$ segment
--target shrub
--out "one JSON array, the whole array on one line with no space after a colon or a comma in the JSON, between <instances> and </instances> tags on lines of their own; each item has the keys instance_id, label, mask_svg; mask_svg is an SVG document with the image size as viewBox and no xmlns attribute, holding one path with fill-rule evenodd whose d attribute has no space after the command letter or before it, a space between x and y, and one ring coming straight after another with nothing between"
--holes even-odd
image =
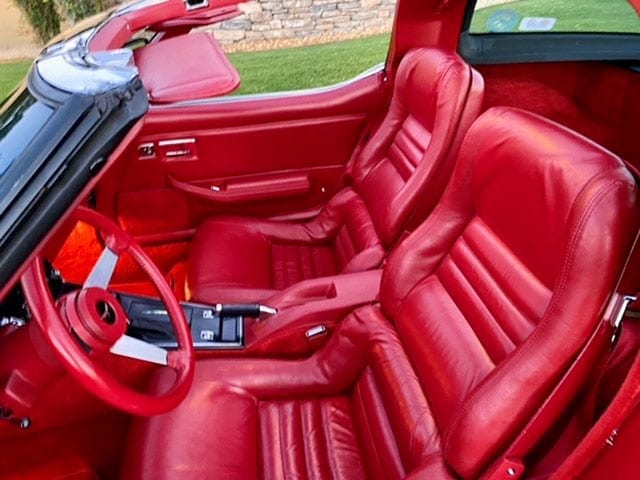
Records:
<instances>
[{"instance_id":1,"label":"shrub","mask_svg":"<svg viewBox=\"0 0 640 480\"><path fill-rule=\"evenodd\" d=\"M45 42L60 32L60 18L53 0L15 0L18 6L25 12L27 19L43 42Z\"/></svg>"},{"instance_id":2,"label":"shrub","mask_svg":"<svg viewBox=\"0 0 640 480\"><path fill-rule=\"evenodd\" d=\"M100 12L111 6L115 3L113 0L57 0L59 5L70 21L74 22L95 14Z\"/></svg>"},{"instance_id":3,"label":"shrub","mask_svg":"<svg viewBox=\"0 0 640 480\"><path fill-rule=\"evenodd\" d=\"M42 41L46 42L60 32L60 27L61 19L60 12L73 23L101 11L117 3L117 0L15 0L16 4L24 11L29 22Z\"/></svg>"}]
</instances>

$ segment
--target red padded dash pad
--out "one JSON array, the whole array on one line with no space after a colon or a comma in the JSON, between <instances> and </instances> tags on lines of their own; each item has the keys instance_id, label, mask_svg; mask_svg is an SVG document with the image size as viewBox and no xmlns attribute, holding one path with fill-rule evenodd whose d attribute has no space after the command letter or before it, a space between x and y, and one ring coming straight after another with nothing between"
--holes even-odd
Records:
<instances>
[{"instance_id":1,"label":"red padded dash pad","mask_svg":"<svg viewBox=\"0 0 640 480\"><path fill-rule=\"evenodd\" d=\"M194 34L183 35L153 43L135 51L135 63L139 70L141 79L152 103L167 103L225 95L236 89L240 83L240 77L225 55L217 41L208 33L202 32Z\"/></svg>"}]
</instances>

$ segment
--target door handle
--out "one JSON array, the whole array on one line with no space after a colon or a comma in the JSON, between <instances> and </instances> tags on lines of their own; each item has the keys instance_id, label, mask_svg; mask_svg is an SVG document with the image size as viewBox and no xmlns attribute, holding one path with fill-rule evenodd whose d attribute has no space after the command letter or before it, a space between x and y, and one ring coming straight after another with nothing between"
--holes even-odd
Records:
<instances>
[{"instance_id":1,"label":"door handle","mask_svg":"<svg viewBox=\"0 0 640 480\"><path fill-rule=\"evenodd\" d=\"M183 157L190 156L193 152L189 149L180 149L182 150L177 150L167 151L165 154L166 157L170 158Z\"/></svg>"},{"instance_id":2,"label":"door handle","mask_svg":"<svg viewBox=\"0 0 640 480\"><path fill-rule=\"evenodd\" d=\"M195 158L196 144L196 138L180 138L178 139L174 139L162 140L158 142L158 150L161 156L168 160L172 159L189 158Z\"/></svg>"}]
</instances>

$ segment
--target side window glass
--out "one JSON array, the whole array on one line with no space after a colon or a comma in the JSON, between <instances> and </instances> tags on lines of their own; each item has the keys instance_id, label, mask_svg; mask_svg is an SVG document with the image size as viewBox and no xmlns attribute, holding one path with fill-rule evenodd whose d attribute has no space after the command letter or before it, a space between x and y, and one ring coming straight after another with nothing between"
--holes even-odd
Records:
<instances>
[{"instance_id":1,"label":"side window glass","mask_svg":"<svg viewBox=\"0 0 640 480\"><path fill-rule=\"evenodd\" d=\"M389 45L390 33L396 0L346 0L339 2L323 0L271 0L267 1L254 1L238 6L245 14L217 25L210 30L223 47L242 78L241 87L234 93L241 94L287 91L326 86L348 80L385 61Z\"/></svg>"}]
</instances>

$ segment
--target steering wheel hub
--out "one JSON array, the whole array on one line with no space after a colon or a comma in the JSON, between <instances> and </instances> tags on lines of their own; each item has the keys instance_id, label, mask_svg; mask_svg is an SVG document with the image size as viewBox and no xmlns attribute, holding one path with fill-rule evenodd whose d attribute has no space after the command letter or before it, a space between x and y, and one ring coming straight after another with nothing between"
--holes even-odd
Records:
<instances>
[{"instance_id":1,"label":"steering wheel hub","mask_svg":"<svg viewBox=\"0 0 640 480\"><path fill-rule=\"evenodd\" d=\"M110 292L99 288L91 287L67 295L60 299L60 312L62 317L81 341L92 350L99 352L107 352L117 340L125 334L127 327L127 317L120 304Z\"/></svg>"}]
</instances>

